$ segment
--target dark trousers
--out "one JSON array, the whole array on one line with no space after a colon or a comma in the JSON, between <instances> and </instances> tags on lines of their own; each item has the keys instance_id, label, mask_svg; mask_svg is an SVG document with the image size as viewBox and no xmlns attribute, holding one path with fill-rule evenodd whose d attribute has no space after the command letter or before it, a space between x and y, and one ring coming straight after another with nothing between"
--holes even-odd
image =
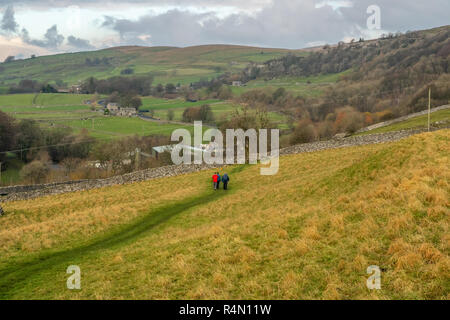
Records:
<instances>
[{"instance_id":1,"label":"dark trousers","mask_svg":"<svg viewBox=\"0 0 450 320\"><path fill-rule=\"evenodd\" d=\"M224 190L227 190L228 188L228 182L223 182L224 188Z\"/></svg>"}]
</instances>

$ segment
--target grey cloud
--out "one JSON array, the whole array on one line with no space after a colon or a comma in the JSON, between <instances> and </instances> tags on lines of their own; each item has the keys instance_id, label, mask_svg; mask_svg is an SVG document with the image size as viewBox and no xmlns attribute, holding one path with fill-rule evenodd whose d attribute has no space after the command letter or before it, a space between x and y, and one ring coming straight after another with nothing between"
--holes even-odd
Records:
<instances>
[{"instance_id":1,"label":"grey cloud","mask_svg":"<svg viewBox=\"0 0 450 320\"><path fill-rule=\"evenodd\" d=\"M23 41L29 44L45 48L56 49L62 44L65 38L64 36L58 33L58 30L56 25L55 25L50 28L49 28L44 36L44 39L42 40L31 39L27 30L26 29L22 29L22 37Z\"/></svg>"},{"instance_id":2,"label":"grey cloud","mask_svg":"<svg viewBox=\"0 0 450 320\"><path fill-rule=\"evenodd\" d=\"M355 4L350 8L343 8L340 10L345 18L349 21L365 27L368 15L366 11L370 5L378 5L381 10L381 23L382 29L395 32L398 31L417 30L430 28L449 24L450 5L450 1L446 0L409 1L408 1L406 0L360 0L352 2Z\"/></svg>"},{"instance_id":3,"label":"grey cloud","mask_svg":"<svg viewBox=\"0 0 450 320\"><path fill-rule=\"evenodd\" d=\"M83 50L87 50L94 49L95 47L91 45L89 41L84 39L74 37L72 35L68 37L67 40L68 45L74 48Z\"/></svg>"},{"instance_id":4,"label":"grey cloud","mask_svg":"<svg viewBox=\"0 0 450 320\"><path fill-rule=\"evenodd\" d=\"M76 0L78 1L70 0L38 0L40 1L32 0L0 0L0 5L7 5L11 4L28 6L35 8L47 9L49 6L54 7L59 7L63 8L68 6L75 5L82 7L94 7L103 8L107 6L128 5L151 6L190 6L213 7L236 7L246 9L260 8L270 3L273 0L248 0L244 1L240 0L220 0L216 1L212 0L163 0L165 1L157 0Z\"/></svg>"},{"instance_id":5,"label":"grey cloud","mask_svg":"<svg viewBox=\"0 0 450 320\"><path fill-rule=\"evenodd\" d=\"M352 0L353 6L333 10L331 5L316 7L325 0L163 0L80 0L76 1L62 0L0 0L0 5L20 4L20 10L46 10L50 7L66 7L72 5L77 5L83 8L105 8L109 4L108 11L120 10L125 5L159 6L170 5L178 8L158 15L149 13L131 20L109 16L105 18L102 26L117 32L120 36L120 45L160 45L183 46L217 43L237 44L274 47L299 48L307 46L311 43L335 43L346 37L363 37L368 15L366 11L368 6L374 4L380 6L382 29L391 32L422 29L448 24L448 14L450 10L450 0L411 1L407 0ZM64 37L58 33L57 27L53 26L47 32L43 40L30 39L27 30L22 31L22 37L25 42L54 50L62 44ZM89 49L93 46L86 40L71 36L67 38L69 46L80 49ZM220 7L231 7L233 14L219 18ZM195 8L203 10L210 9L210 13L200 13L187 8ZM15 22L14 13L9 15L9 22ZM339 1L329 1L335 4ZM241 9L249 10L244 13Z\"/></svg>"},{"instance_id":6,"label":"grey cloud","mask_svg":"<svg viewBox=\"0 0 450 320\"><path fill-rule=\"evenodd\" d=\"M8 32L16 32L19 26L16 21L15 18L15 14L14 9L12 5L9 5L6 9L3 15L3 17L1 23L0 29L5 31Z\"/></svg>"},{"instance_id":7,"label":"grey cloud","mask_svg":"<svg viewBox=\"0 0 450 320\"><path fill-rule=\"evenodd\" d=\"M135 41L138 35L148 35L152 45L169 45L184 46L217 43L227 43L277 47L300 48L312 41L332 41L341 37L353 27L342 16L333 11L331 7L315 8L316 0L305 0L301 2L296 2L289 0L277 0L270 6L253 15L249 15L240 13L234 14L223 19L219 19L215 13L198 14L187 11L175 10L156 16L146 15L135 21L106 17L104 25L118 32L124 44L130 44Z\"/></svg>"},{"instance_id":8,"label":"grey cloud","mask_svg":"<svg viewBox=\"0 0 450 320\"><path fill-rule=\"evenodd\" d=\"M274 0L271 5L267 6L251 15L238 12L220 20L216 13L200 14L184 10L177 9L158 15L149 15L143 16L136 20L118 19L111 17L106 17L103 26L115 30L120 34L123 44L171 45L178 46L184 46L215 43L224 43L293 48L300 48L314 42L335 43L346 37L355 37L364 36L361 30L367 28L366 23L368 16L366 9L375 2L381 7L382 21L382 29L390 31L402 31L426 28L448 24L448 12L450 12L450 0L430 0L421 3L402 0L395 1L387 0L369 0L353 1L353 6L333 10L331 5L316 7L320 0Z\"/></svg>"}]
</instances>

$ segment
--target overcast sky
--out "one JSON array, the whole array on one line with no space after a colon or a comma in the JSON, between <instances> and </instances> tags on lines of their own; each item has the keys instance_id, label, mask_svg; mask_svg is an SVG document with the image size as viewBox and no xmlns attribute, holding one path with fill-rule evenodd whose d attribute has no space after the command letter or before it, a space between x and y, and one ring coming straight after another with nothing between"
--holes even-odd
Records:
<instances>
[{"instance_id":1,"label":"overcast sky","mask_svg":"<svg viewBox=\"0 0 450 320\"><path fill-rule=\"evenodd\" d=\"M76 1L62 0L0 0L0 60L9 55L28 57L32 54L41 55L62 52L70 52L90 50L122 45L134 45L153 46L164 45L180 47L205 44L233 44L296 49L360 37L373 38L388 32L415 30L448 25L450 20L450 0L244 0L129 0L125 1L113 0L80 0ZM367 19L374 14L366 10L374 5L380 8L380 28L368 28Z\"/></svg>"}]
</instances>

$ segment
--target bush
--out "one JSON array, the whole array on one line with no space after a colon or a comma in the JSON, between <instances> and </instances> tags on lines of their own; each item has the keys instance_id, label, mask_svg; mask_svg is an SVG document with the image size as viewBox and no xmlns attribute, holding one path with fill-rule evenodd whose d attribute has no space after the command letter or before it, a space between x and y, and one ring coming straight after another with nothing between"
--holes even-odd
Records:
<instances>
[{"instance_id":1,"label":"bush","mask_svg":"<svg viewBox=\"0 0 450 320\"><path fill-rule=\"evenodd\" d=\"M233 94L231 88L227 86L223 85L222 86L219 90L217 97L218 99L223 100L228 100L232 98L233 96Z\"/></svg>"},{"instance_id":2,"label":"bush","mask_svg":"<svg viewBox=\"0 0 450 320\"><path fill-rule=\"evenodd\" d=\"M131 68L127 68L125 69L124 69L121 71L121 75L129 75L134 74L134 70Z\"/></svg>"},{"instance_id":3,"label":"bush","mask_svg":"<svg viewBox=\"0 0 450 320\"><path fill-rule=\"evenodd\" d=\"M312 142L312 141L316 140L317 135L316 130L313 124L310 120L301 120L295 128L290 140L291 144L296 144Z\"/></svg>"},{"instance_id":4,"label":"bush","mask_svg":"<svg viewBox=\"0 0 450 320\"><path fill-rule=\"evenodd\" d=\"M200 107L193 107L187 108L184 110L182 118L184 122L204 121L205 122L210 123L214 121L214 117L211 109L209 105L204 105Z\"/></svg>"},{"instance_id":5,"label":"bush","mask_svg":"<svg viewBox=\"0 0 450 320\"><path fill-rule=\"evenodd\" d=\"M381 121L387 121L395 118L395 116L391 110L386 110L382 112L379 115L380 122Z\"/></svg>"},{"instance_id":6,"label":"bush","mask_svg":"<svg viewBox=\"0 0 450 320\"><path fill-rule=\"evenodd\" d=\"M20 172L20 175L22 179L26 182L32 183L34 184L39 183L43 183L48 175L50 171L50 168L49 163L41 160L35 160L30 163L24 166Z\"/></svg>"},{"instance_id":7,"label":"bush","mask_svg":"<svg viewBox=\"0 0 450 320\"><path fill-rule=\"evenodd\" d=\"M167 112L167 117L169 121L173 121L175 116L175 115L173 110L169 109Z\"/></svg>"},{"instance_id":8,"label":"bush","mask_svg":"<svg viewBox=\"0 0 450 320\"><path fill-rule=\"evenodd\" d=\"M334 135L333 124L333 123L329 121L325 121L320 123L319 123L317 127L317 135L319 139L325 139L330 138Z\"/></svg>"},{"instance_id":9,"label":"bush","mask_svg":"<svg viewBox=\"0 0 450 320\"><path fill-rule=\"evenodd\" d=\"M340 132L353 133L363 127L364 123L364 115L350 107L346 107L337 110L337 115L335 123L335 132Z\"/></svg>"}]
</instances>

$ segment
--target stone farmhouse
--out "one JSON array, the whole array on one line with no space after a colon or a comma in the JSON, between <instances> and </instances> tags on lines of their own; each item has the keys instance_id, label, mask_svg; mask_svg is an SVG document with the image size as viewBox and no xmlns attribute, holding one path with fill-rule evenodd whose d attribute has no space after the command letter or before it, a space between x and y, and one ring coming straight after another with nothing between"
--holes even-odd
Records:
<instances>
[{"instance_id":1,"label":"stone farmhouse","mask_svg":"<svg viewBox=\"0 0 450 320\"><path fill-rule=\"evenodd\" d=\"M106 108L109 112L112 115L116 115L118 113L119 109L119 105L116 103L108 103L106 107Z\"/></svg>"},{"instance_id":2,"label":"stone farmhouse","mask_svg":"<svg viewBox=\"0 0 450 320\"><path fill-rule=\"evenodd\" d=\"M109 114L113 116L130 117L137 116L137 111L135 108L129 107L118 107L120 106L116 103L110 103L106 106L106 110L108 110Z\"/></svg>"},{"instance_id":3,"label":"stone farmhouse","mask_svg":"<svg viewBox=\"0 0 450 320\"><path fill-rule=\"evenodd\" d=\"M127 117L132 117L137 115L137 113L136 109L132 107L127 107L129 108L119 108L119 110L117 114L118 116Z\"/></svg>"}]
</instances>

